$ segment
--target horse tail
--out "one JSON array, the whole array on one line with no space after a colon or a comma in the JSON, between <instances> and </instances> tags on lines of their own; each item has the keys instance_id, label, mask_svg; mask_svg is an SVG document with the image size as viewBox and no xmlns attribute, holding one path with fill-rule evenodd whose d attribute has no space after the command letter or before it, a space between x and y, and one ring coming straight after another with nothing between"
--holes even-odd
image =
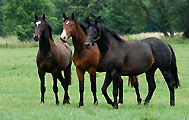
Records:
<instances>
[{"instance_id":1,"label":"horse tail","mask_svg":"<svg viewBox=\"0 0 189 120\"><path fill-rule=\"evenodd\" d=\"M176 62L176 57L174 52L171 46L168 44L169 48L171 49L172 55L171 69L171 74L172 74L174 78L175 86L177 89L180 85L180 82L178 76L178 72Z\"/></svg>"},{"instance_id":2,"label":"horse tail","mask_svg":"<svg viewBox=\"0 0 189 120\"><path fill-rule=\"evenodd\" d=\"M139 86L138 80L136 79L138 79L137 76L129 76L128 85L129 87L131 85L132 88L135 84L135 83Z\"/></svg>"},{"instance_id":3,"label":"horse tail","mask_svg":"<svg viewBox=\"0 0 189 120\"><path fill-rule=\"evenodd\" d=\"M66 81L67 85L71 85L71 68L72 62L70 62L70 63L64 71L65 83Z\"/></svg>"}]
</instances>

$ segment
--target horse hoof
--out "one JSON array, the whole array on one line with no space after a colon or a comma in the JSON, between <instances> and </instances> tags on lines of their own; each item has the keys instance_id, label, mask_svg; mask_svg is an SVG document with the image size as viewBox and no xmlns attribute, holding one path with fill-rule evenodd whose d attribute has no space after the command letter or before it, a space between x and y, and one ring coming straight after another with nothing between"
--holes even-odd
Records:
<instances>
[{"instance_id":1,"label":"horse hoof","mask_svg":"<svg viewBox=\"0 0 189 120\"><path fill-rule=\"evenodd\" d=\"M59 101L56 101L56 105L59 106Z\"/></svg>"},{"instance_id":2,"label":"horse hoof","mask_svg":"<svg viewBox=\"0 0 189 120\"><path fill-rule=\"evenodd\" d=\"M144 104L144 105L148 105L149 103L149 101L145 101Z\"/></svg>"},{"instance_id":3,"label":"horse hoof","mask_svg":"<svg viewBox=\"0 0 189 120\"><path fill-rule=\"evenodd\" d=\"M98 101L96 101L95 100L94 105L98 105Z\"/></svg>"},{"instance_id":4,"label":"horse hoof","mask_svg":"<svg viewBox=\"0 0 189 120\"><path fill-rule=\"evenodd\" d=\"M170 104L171 107L175 106L175 102L173 101L171 101Z\"/></svg>"},{"instance_id":5,"label":"horse hoof","mask_svg":"<svg viewBox=\"0 0 189 120\"><path fill-rule=\"evenodd\" d=\"M79 103L79 108L83 107L83 103Z\"/></svg>"},{"instance_id":6,"label":"horse hoof","mask_svg":"<svg viewBox=\"0 0 189 120\"><path fill-rule=\"evenodd\" d=\"M118 103L118 106L120 106L124 103Z\"/></svg>"},{"instance_id":7,"label":"horse hoof","mask_svg":"<svg viewBox=\"0 0 189 120\"><path fill-rule=\"evenodd\" d=\"M41 101L40 104L44 104L44 101Z\"/></svg>"},{"instance_id":8,"label":"horse hoof","mask_svg":"<svg viewBox=\"0 0 189 120\"><path fill-rule=\"evenodd\" d=\"M64 100L63 103L63 105L68 104L70 104L69 100Z\"/></svg>"},{"instance_id":9,"label":"horse hoof","mask_svg":"<svg viewBox=\"0 0 189 120\"><path fill-rule=\"evenodd\" d=\"M118 109L118 104L117 103L113 103L112 105L114 109Z\"/></svg>"},{"instance_id":10,"label":"horse hoof","mask_svg":"<svg viewBox=\"0 0 189 120\"><path fill-rule=\"evenodd\" d=\"M140 105L141 105L141 101L137 101L137 104Z\"/></svg>"}]
</instances>

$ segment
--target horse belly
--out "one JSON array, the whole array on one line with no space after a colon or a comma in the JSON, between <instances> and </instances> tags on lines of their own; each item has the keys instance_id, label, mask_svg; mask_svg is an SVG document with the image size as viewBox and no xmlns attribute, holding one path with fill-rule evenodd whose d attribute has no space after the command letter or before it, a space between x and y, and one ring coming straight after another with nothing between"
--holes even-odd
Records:
<instances>
[{"instance_id":1,"label":"horse belly","mask_svg":"<svg viewBox=\"0 0 189 120\"><path fill-rule=\"evenodd\" d=\"M152 54L148 54L150 55L144 55L140 57L140 56L135 57L130 59L126 62L125 61L124 66L122 70L122 73L127 74L131 74L136 75L141 74L149 70L153 64L154 63L154 59Z\"/></svg>"}]
</instances>

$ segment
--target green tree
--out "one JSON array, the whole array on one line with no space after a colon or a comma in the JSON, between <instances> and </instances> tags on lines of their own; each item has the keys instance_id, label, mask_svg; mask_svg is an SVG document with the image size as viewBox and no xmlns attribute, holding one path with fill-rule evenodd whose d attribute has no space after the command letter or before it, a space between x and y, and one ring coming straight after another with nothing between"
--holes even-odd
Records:
<instances>
[{"instance_id":1,"label":"green tree","mask_svg":"<svg viewBox=\"0 0 189 120\"><path fill-rule=\"evenodd\" d=\"M34 31L34 23L33 25L34 19L34 14L36 13L40 15L41 14L44 12L49 14L51 13L52 15L51 9L52 5L50 0L5 0L3 8L2 7L3 11L4 29L3 29L6 34L15 34L17 35L19 40L22 41L26 41L31 39Z\"/></svg>"},{"instance_id":2,"label":"green tree","mask_svg":"<svg viewBox=\"0 0 189 120\"><path fill-rule=\"evenodd\" d=\"M0 36L4 36L3 29L3 23L4 25L3 20L2 7L4 3L3 0L0 0Z\"/></svg>"}]
</instances>

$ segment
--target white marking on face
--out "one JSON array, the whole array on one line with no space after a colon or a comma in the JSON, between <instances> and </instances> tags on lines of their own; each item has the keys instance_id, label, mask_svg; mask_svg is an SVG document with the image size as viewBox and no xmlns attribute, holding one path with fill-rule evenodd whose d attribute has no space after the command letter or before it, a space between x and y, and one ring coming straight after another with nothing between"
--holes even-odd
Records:
<instances>
[{"instance_id":1,"label":"white marking on face","mask_svg":"<svg viewBox=\"0 0 189 120\"><path fill-rule=\"evenodd\" d=\"M67 21L66 24L69 24L70 21Z\"/></svg>"},{"instance_id":2,"label":"white marking on face","mask_svg":"<svg viewBox=\"0 0 189 120\"><path fill-rule=\"evenodd\" d=\"M41 24L41 21L37 21L36 23L37 27Z\"/></svg>"},{"instance_id":3,"label":"white marking on face","mask_svg":"<svg viewBox=\"0 0 189 120\"><path fill-rule=\"evenodd\" d=\"M65 29L64 29L61 35L61 37L63 40L67 40L68 38L68 36Z\"/></svg>"}]
</instances>

